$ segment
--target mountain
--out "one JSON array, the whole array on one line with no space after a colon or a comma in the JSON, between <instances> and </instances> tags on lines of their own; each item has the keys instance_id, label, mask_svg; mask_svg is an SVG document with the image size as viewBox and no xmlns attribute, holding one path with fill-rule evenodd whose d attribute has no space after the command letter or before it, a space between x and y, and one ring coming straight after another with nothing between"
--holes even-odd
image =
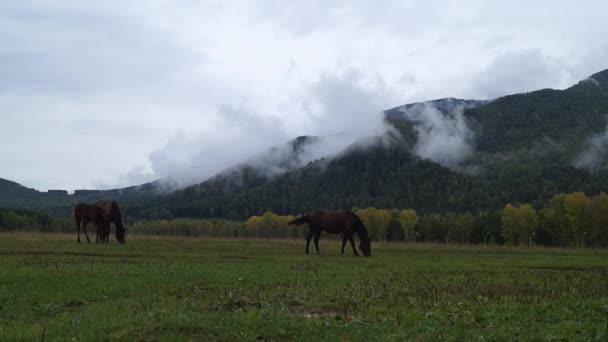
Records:
<instances>
[{"instance_id":1,"label":"mountain","mask_svg":"<svg viewBox=\"0 0 608 342\"><path fill-rule=\"evenodd\" d=\"M412 154L411 148L415 136L405 139L406 133L412 133L412 123L408 123L404 112L412 113L421 108L435 108L446 116L452 115L454 111L480 106L489 101L455 99L451 98L406 105L387 110L385 114L388 123L403 128L400 133L387 138L378 137L375 141L355 143L337 156L326 156L312 160L304 165L302 157L312 147L322 144L325 138L317 137L300 137L289 142L289 153L276 153L273 149L269 155L282 158L256 158L258 163L245 163L220 174L202 183L179 190L165 198L157 199L163 208L141 205L135 211L137 216L155 218L166 209L174 216L245 218L253 214L260 214L269 209L280 214L296 213L316 208L350 208L354 206L408 207L420 210L475 210L481 197L472 187L472 178ZM270 176L268 172L260 171L277 167L277 160L283 160L283 164L292 166ZM259 160L272 160L268 167L262 167Z\"/></svg>"},{"instance_id":2,"label":"mountain","mask_svg":"<svg viewBox=\"0 0 608 342\"><path fill-rule=\"evenodd\" d=\"M414 208L420 211L472 211L501 208L507 203L530 202L539 206L559 192L584 191L592 194L608 188L608 171L601 166L608 158L599 158L600 166L593 169L581 167L576 161L606 132L608 113L608 71L602 71L565 90L547 89L497 98L491 101L465 100L449 98L401 106L385 111L386 119L399 132L391 134L390 144L380 140L366 148L353 148L337 157L322 159L274 178L225 192L210 192L213 182L207 182L175 192L162 201L162 206L177 216L217 216L241 218L270 209L281 214L296 213L317 208L383 207ZM453 144L463 144L463 156L448 163L442 158L441 150L433 152L419 146L422 140L431 138L447 140L439 147L452 152ZM605 147L608 153L608 137Z\"/></svg>"},{"instance_id":3,"label":"mountain","mask_svg":"<svg viewBox=\"0 0 608 342\"><path fill-rule=\"evenodd\" d=\"M479 107L491 101L485 100L464 99L450 98L443 98L424 102L418 102L404 105L389 109L384 112L387 118L392 119L406 119L410 115L423 110L428 107L431 107L439 111L445 115L451 115L459 110L464 110Z\"/></svg>"},{"instance_id":4,"label":"mountain","mask_svg":"<svg viewBox=\"0 0 608 342\"><path fill-rule=\"evenodd\" d=\"M0 178L0 208L10 208L40 210L52 212L57 209L61 212L79 202L93 202L102 199L114 199L122 201L138 200L144 197L154 196L174 190L176 185L169 180L156 181L140 185L117 189L103 190L89 190L87 189L75 190L73 194L68 194L67 190L51 190L44 192L29 188L12 181Z\"/></svg>"},{"instance_id":5,"label":"mountain","mask_svg":"<svg viewBox=\"0 0 608 342\"><path fill-rule=\"evenodd\" d=\"M476 139L476 150L481 152L494 153L516 150L529 149L536 144L551 141L573 150L563 154L564 157L573 157L572 153L577 153L576 148L583 148L587 138L606 130L608 110L608 70L592 76L565 90L545 89L528 93L502 97L486 104L466 111L465 116L475 125Z\"/></svg>"},{"instance_id":6,"label":"mountain","mask_svg":"<svg viewBox=\"0 0 608 342\"><path fill-rule=\"evenodd\" d=\"M140 185L121 188L104 190L78 189L71 194L64 190L51 190L44 192L25 187L15 182L0 178L0 208L22 208L49 211L67 212L67 208L79 202L93 202L103 199L112 199L121 202L136 202L144 198L156 198L180 188L180 183L169 177ZM314 151L315 147L322 146L328 139L311 136L300 136L282 145L276 146L248 159L237 165L223 171L205 182L209 187L210 195L227 192L260 184L277 175L303 166L310 161L318 158Z\"/></svg>"},{"instance_id":7,"label":"mountain","mask_svg":"<svg viewBox=\"0 0 608 342\"><path fill-rule=\"evenodd\" d=\"M67 205L71 202L67 193L60 192L41 192L34 189L28 188L12 181L0 178L0 208L21 208L38 209L56 205L63 206Z\"/></svg>"},{"instance_id":8,"label":"mountain","mask_svg":"<svg viewBox=\"0 0 608 342\"><path fill-rule=\"evenodd\" d=\"M280 214L296 213L318 208L349 208L373 205L381 207L412 207L422 211L426 208L441 211L447 208L456 208L460 210L472 210L478 202L467 199L475 194L470 177L452 171L435 163L415 157L402 145L387 146L379 140L370 146L353 146L345 153L331 159L323 158L310 163L304 167L261 181L250 173L245 172L245 186L238 188L229 188L227 178L215 178L203 183L180 190L168 195L130 206L129 211L132 216L154 219L168 216L185 217L225 217L235 219L244 218L270 210Z\"/></svg>"},{"instance_id":9,"label":"mountain","mask_svg":"<svg viewBox=\"0 0 608 342\"><path fill-rule=\"evenodd\" d=\"M78 193L73 198L90 199L98 196L115 197L123 202L130 216L137 218L204 217L222 217L241 219L270 210L280 214L293 214L317 208L345 208L373 206L387 208L414 208L420 212L471 211L502 208L506 203L527 202L539 207L554 195L563 192L584 191L590 194L608 189L608 69L591 76L564 90L544 89L526 93L510 95L487 101L448 98L404 105L384 111L386 122L395 128L388 136L348 147L344 152L332 157L324 157L323 145L329 137L300 137L252 158L203 182L174 192L161 194L141 189L154 189L154 185L113 190L106 192Z\"/></svg>"}]
</instances>

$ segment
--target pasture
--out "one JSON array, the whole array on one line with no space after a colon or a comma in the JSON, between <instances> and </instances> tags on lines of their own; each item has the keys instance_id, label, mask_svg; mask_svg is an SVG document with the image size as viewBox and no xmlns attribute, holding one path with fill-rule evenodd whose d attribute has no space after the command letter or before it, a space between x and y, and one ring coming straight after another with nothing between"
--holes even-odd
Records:
<instances>
[{"instance_id":1,"label":"pasture","mask_svg":"<svg viewBox=\"0 0 608 342\"><path fill-rule=\"evenodd\" d=\"M452 341L559 340L606 340L608 336L608 251L600 250L453 246L373 243L371 258L354 257L348 248L345 256L339 256L339 241L321 240L321 255L304 255L304 241L214 240L195 238L128 236L126 245L119 245L112 236L109 245L76 244L76 235L4 233L0 235L0 340L60 340L335 340L356 341L383 340Z\"/></svg>"}]
</instances>

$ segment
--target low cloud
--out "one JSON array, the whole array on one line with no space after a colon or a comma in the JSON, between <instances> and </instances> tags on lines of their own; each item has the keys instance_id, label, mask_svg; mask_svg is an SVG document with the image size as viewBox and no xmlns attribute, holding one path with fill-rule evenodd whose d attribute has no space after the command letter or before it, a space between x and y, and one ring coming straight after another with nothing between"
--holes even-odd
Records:
<instances>
[{"instance_id":1,"label":"low cloud","mask_svg":"<svg viewBox=\"0 0 608 342\"><path fill-rule=\"evenodd\" d=\"M574 166L578 168L582 168L592 170L594 170L601 166L601 164L608 160L608 129L601 133L594 135L589 138L583 151L575 157Z\"/></svg>"},{"instance_id":2,"label":"low cloud","mask_svg":"<svg viewBox=\"0 0 608 342\"><path fill-rule=\"evenodd\" d=\"M464 117L462 108L456 108L453 112L446 114L441 112L431 104L425 103L421 103L413 106L404 111L404 117L413 123L418 136L413 150L415 154L423 158L429 159L445 166L451 167L455 166L470 156L473 151L472 144L473 134L468 126Z\"/></svg>"},{"instance_id":3,"label":"low cloud","mask_svg":"<svg viewBox=\"0 0 608 342\"><path fill-rule=\"evenodd\" d=\"M222 106L213 125L203 128L194 135L179 130L163 146L150 154L149 159L153 175L159 179L170 179L181 187L203 181L223 171L239 165L250 165L265 175L273 176L305 165L311 161L326 157L334 156L353 144L363 144L367 137L381 136L390 128L385 124L381 111L396 102L391 96L398 94L379 77L365 74L355 69L349 69L341 73L323 75L317 80L294 91L288 99L277 104L274 113L269 115L243 105L238 107L231 105ZM315 138L300 146L298 151L294 154L293 145L286 142L298 136L311 136ZM151 174L139 172L143 179L149 179Z\"/></svg>"},{"instance_id":4,"label":"low cloud","mask_svg":"<svg viewBox=\"0 0 608 342\"><path fill-rule=\"evenodd\" d=\"M150 154L149 159L154 175L158 178L169 178L177 182L181 186L193 184L204 180L230 167L240 163L246 158L262 152L269 149L278 143L287 141L290 137L285 133L281 122L275 118L260 116L249 110L225 105L220 110L220 119L210 126L205 128L194 135L181 131L176 132L167 142L164 146Z\"/></svg>"}]
</instances>

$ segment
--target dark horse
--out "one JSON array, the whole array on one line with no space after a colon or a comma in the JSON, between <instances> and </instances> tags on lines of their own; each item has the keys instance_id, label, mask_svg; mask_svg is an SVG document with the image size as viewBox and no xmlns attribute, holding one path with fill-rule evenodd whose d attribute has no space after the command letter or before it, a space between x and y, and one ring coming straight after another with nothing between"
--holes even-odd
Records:
<instances>
[{"instance_id":1,"label":"dark horse","mask_svg":"<svg viewBox=\"0 0 608 342\"><path fill-rule=\"evenodd\" d=\"M353 237L353 232L358 234L360 241L359 247L365 256L371 256L371 240L363 223L357 215L350 211L317 211L312 213L308 213L288 222L289 225L297 225L307 223L309 227L309 231L306 244L306 254L309 254L309 245L310 241L313 236L317 254L319 253L319 249L318 242L322 231L332 234L343 234L341 253L344 254L344 248L347 240L350 241L354 254L358 256Z\"/></svg>"},{"instance_id":2,"label":"dark horse","mask_svg":"<svg viewBox=\"0 0 608 342\"><path fill-rule=\"evenodd\" d=\"M86 227L88 223L92 223L97 226L96 238L96 242L100 241L105 234L106 230L109 231L109 225L106 220L103 211L103 209L97 206L84 203L80 203L75 206L74 211L74 216L76 224L78 237L78 241L80 244L80 233L81 225L86 237L88 243L91 243L87 232Z\"/></svg>"},{"instance_id":3,"label":"dark horse","mask_svg":"<svg viewBox=\"0 0 608 342\"><path fill-rule=\"evenodd\" d=\"M119 243L124 244L125 242L125 237L127 228L123 226L122 220L122 216L121 211L118 205L115 201L96 201L95 206L103 210L102 211L108 228L104 230L104 234L101 239L102 242L109 243L110 223L114 223L115 227L115 237Z\"/></svg>"},{"instance_id":4,"label":"dark horse","mask_svg":"<svg viewBox=\"0 0 608 342\"><path fill-rule=\"evenodd\" d=\"M126 229L122 223L121 213L119 208L115 201L97 201L94 205L83 203L76 205L74 209L74 214L78 236L78 242L80 242L80 232L81 224L88 242L91 243L86 229L87 223L93 223L97 226L96 242L107 243L109 242L110 229L110 223L114 223L116 227L115 234L117 240L123 245L125 241Z\"/></svg>"}]
</instances>

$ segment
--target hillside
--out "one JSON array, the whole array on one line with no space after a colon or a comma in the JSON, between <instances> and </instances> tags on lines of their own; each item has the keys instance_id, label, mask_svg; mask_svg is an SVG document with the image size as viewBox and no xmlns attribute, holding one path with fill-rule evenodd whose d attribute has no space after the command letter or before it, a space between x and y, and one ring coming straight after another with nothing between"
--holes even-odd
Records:
<instances>
[{"instance_id":1,"label":"hillside","mask_svg":"<svg viewBox=\"0 0 608 342\"><path fill-rule=\"evenodd\" d=\"M0 178L0 208L20 208L39 209L54 206L63 206L68 205L72 201L66 192L65 194L58 192L41 192L34 189L28 188L12 181Z\"/></svg>"},{"instance_id":2,"label":"hillside","mask_svg":"<svg viewBox=\"0 0 608 342\"><path fill-rule=\"evenodd\" d=\"M15 182L0 178L0 208L16 208L48 211L52 212L56 210L63 212L65 208L70 207L76 203L81 202L93 202L97 200L110 198L122 201L135 200L165 192L167 187L175 188L165 182L158 181L119 189L103 190L76 190L73 195L64 190L51 190L44 192L23 186Z\"/></svg>"},{"instance_id":3,"label":"hillside","mask_svg":"<svg viewBox=\"0 0 608 342\"><path fill-rule=\"evenodd\" d=\"M21 208L41 210L49 212L67 213L73 204L81 202L94 202L101 199L112 199L120 202L137 203L147 198L157 202L167 194L180 187L178 182L170 178L159 179L159 180L135 186L115 189L102 190L76 189L73 194L69 194L64 190L52 190L48 192L43 192L29 188L8 180L0 179L0 208ZM307 136L301 136L252 157L224 171L204 182L205 196L215 197L221 194L233 192L245 188L249 188L266 182L274 176L302 167L310 161L318 158L313 149L322 146L326 138Z\"/></svg>"},{"instance_id":4,"label":"hillside","mask_svg":"<svg viewBox=\"0 0 608 342\"><path fill-rule=\"evenodd\" d=\"M224 191L225 184L213 180L181 190L161 199L163 206L176 216L201 217L218 216L232 218L243 218L269 210L282 214L303 212L315 208L347 208L373 205L381 207L413 207L418 209L441 210L448 208L455 210L473 210L475 203L467 201L472 193L472 184L469 177L459 174L437 164L414 157L403 146L397 145L388 148L379 143L369 147L353 148L341 156L331 159L321 159L311 163L304 167L264 181L255 182L253 176L247 182L248 186L234 191ZM145 217L151 208L146 205L142 205L139 214Z\"/></svg>"},{"instance_id":5,"label":"hillside","mask_svg":"<svg viewBox=\"0 0 608 342\"><path fill-rule=\"evenodd\" d=\"M539 205L557 193L579 191L594 193L608 189L608 172L600 167L592 169L575 166L577 158L585 153L594 137L605 132L608 115L608 70L596 74L565 90L544 90L506 96L490 101L444 99L401 106L386 111L387 121L398 129L387 149L381 142L367 149L354 149L336 158L321 160L275 178L248 182L242 187L233 191L213 192L208 190L222 183L217 179L178 191L161 201L163 206L176 216L218 216L238 218L269 209L279 213L296 213L317 208L342 208L374 206L381 207L411 207L421 211L473 211L498 208L509 202L531 202ZM422 120L428 107L440 113L448 120L453 120L461 114L467 132L471 150L469 154L446 167L437 164L443 160L427 160L416 151L421 135L440 128ZM456 121L445 121L446 126L457 125ZM247 179L254 179L254 170Z\"/></svg>"},{"instance_id":6,"label":"hillside","mask_svg":"<svg viewBox=\"0 0 608 342\"><path fill-rule=\"evenodd\" d=\"M537 144L547 144L554 143L568 149L561 154L565 158L572 158L591 136L605 131L608 117L608 70L596 74L563 91L547 89L521 94L502 97L479 107L470 109L465 112L465 116L474 124L476 135L476 150L479 152L496 153L515 150L530 149Z\"/></svg>"},{"instance_id":7,"label":"hillside","mask_svg":"<svg viewBox=\"0 0 608 342\"><path fill-rule=\"evenodd\" d=\"M585 191L590 194L608 190L608 136L606 132L608 113L608 70L596 74L564 90L545 89L527 93L510 95L489 101L467 100L448 98L396 107L385 112L386 122L396 128L388 137L379 138L374 142L352 146L338 156L326 158L311 152L327 138L319 137L300 137L245 161L201 183L171 193L157 191L162 182L155 182L136 187L104 191L80 191L74 195L46 194L7 181L0 192L3 206L33 208L70 205L76 201L91 201L101 198L113 198L122 201L132 217L156 218L163 217L223 217L241 219L270 209L280 214L297 213L318 208L385 207L414 208L422 212L437 211L474 211L500 208L506 203L528 202L539 205L559 192Z\"/></svg>"},{"instance_id":8,"label":"hillside","mask_svg":"<svg viewBox=\"0 0 608 342\"><path fill-rule=\"evenodd\" d=\"M407 104L390 109L389 109L384 112L387 118L392 119L407 119L405 113L420 110L426 107L432 107L445 115L450 115L456 111L479 107L491 101L468 99L444 98L423 102L419 102Z\"/></svg>"}]
</instances>

